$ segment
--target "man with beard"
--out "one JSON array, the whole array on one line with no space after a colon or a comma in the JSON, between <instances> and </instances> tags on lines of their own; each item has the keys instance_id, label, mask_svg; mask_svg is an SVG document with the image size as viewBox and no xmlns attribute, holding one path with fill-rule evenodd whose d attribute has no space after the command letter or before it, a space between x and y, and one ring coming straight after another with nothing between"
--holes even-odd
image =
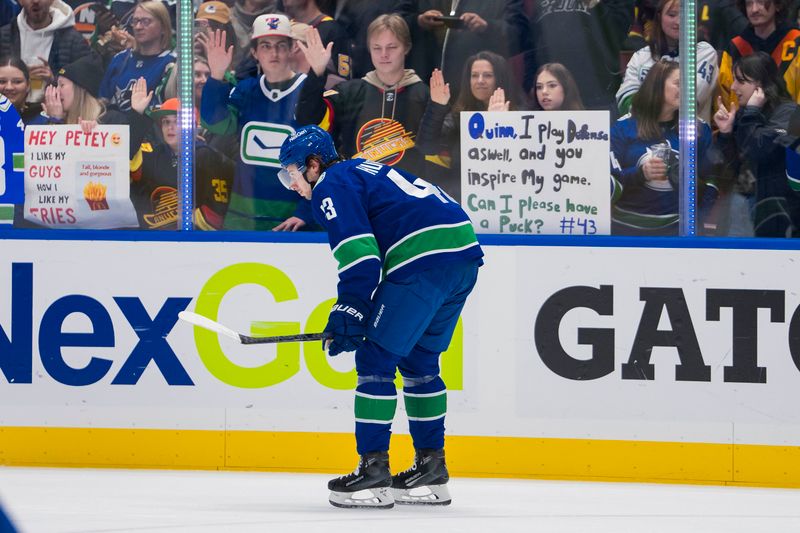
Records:
<instances>
[{"instance_id":1,"label":"man with beard","mask_svg":"<svg viewBox=\"0 0 800 533\"><path fill-rule=\"evenodd\" d=\"M0 28L0 55L20 57L28 67L31 80L31 90L28 98L28 102L39 102L44 98L44 86L54 81L54 72L84 56L91 52L88 44L82 36L74 27L74 15L72 9L61 0L19 0L23 10L8 24Z\"/></svg>"}]
</instances>

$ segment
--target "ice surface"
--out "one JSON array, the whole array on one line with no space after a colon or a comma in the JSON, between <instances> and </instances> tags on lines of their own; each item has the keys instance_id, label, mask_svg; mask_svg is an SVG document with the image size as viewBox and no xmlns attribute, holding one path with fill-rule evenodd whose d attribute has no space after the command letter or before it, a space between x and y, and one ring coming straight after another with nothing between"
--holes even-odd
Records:
<instances>
[{"instance_id":1,"label":"ice surface","mask_svg":"<svg viewBox=\"0 0 800 533\"><path fill-rule=\"evenodd\" d=\"M343 510L328 505L326 483L329 475L248 472L30 468L0 467L0 501L23 533L166 532L343 532L354 533L465 532L498 533L512 531L558 533L565 532L654 533L667 532L734 533L743 532L800 533L800 490L682 485L452 478L450 486L454 504L447 507L396 507L390 510Z\"/></svg>"}]
</instances>

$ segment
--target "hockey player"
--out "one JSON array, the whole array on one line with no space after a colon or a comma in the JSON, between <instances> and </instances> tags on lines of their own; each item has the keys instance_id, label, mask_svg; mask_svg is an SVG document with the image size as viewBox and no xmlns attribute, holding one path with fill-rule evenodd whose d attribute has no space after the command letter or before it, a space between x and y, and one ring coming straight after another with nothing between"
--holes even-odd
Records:
<instances>
[{"instance_id":1,"label":"hockey player","mask_svg":"<svg viewBox=\"0 0 800 533\"><path fill-rule=\"evenodd\" d=\"M448 346L465 301L474 286L483 255L469 219L461 207L436 186L401 170L363 159L342 160L335 149L332 137L318 126L304 126L284 142L280 152L282 183L311 201L315 217L328 231L330 245L339 264L338 298L329 315L324 342L330 356L354 349L358 382L355 394L355 435L360 459L355 472L329 481L330 501L334 506L391 508L395 503L448 505L451 500L446 485L449 479L444 456L444 419L446 411L446 388L439 374L439 356ZM411 469L391 476L388 452L397 396L394 380L398 368L403 378L404 399L416 455Z\"/></svg>"},{"instance_id":2,"label":"hockey player","mask_svg":"<svg viewBox=\"0 0 800 533\"><path fill-rule=\"evenodd\" d=\"M210 77L203 89L200 106L202 123L214 135L240 135L241 156L237 161L233 189L224 222L224 229L294 231L307 227L312 221L309 203L284 189L277 177L279 166L277 156L280 145L298 124L295 119L295 109L306 74L296 73L291 70L289 59L293 44L290 22L284 14L265 14L256 18L252 30L251 51L264 74L241 81L235 88L224 80L232 60L233 47L226 47L225 32L217 30L207 44Z\"/></svg>"}]
</instances>

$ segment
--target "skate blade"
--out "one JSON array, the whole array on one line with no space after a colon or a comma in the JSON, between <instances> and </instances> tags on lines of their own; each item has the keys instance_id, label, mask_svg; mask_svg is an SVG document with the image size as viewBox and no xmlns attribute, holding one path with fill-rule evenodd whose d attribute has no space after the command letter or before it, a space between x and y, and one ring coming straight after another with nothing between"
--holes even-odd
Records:
<instances>
[{"instance_id":1,"label":"skate blade","mask_svg":"<svg viewBox=\"0 0 800 533\"><path fill-rule=\"evenodd\" d=\"M382 488L366 489L354 492L341 492L331 491L329 501L333 506L341 508L389 509L393 507L395 502L392 491L389 487L380 487Z\"/></svg>"},{"instance_id":2,"label":"skate blade","mask_svg":"<svg viewBox=\"0 0 800 533\"><path fill-rule=\"evenodd\" d=\"M392 488L395 503L405 505L449 505L452 501L446 484L440 485L429 485L417 487L410 489L404 489Z\"/></svg>"}]
</instances>

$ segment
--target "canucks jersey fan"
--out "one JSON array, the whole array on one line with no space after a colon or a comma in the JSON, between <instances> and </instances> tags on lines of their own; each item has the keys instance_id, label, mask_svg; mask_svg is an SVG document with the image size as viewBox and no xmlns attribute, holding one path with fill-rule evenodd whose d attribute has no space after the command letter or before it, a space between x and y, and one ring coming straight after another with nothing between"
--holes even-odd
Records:
<instances>
[{"instance_id":1,"label":"canucks jersey fan","mask_svg":"<svg viewBox=\"0 0 800 533\"><path fill-rule=\"evenodd\" d=\"M315 217L326 228L333 253L339 264L338 296L324 331L329 356L356 349L355 362L358 380L355 396L355 434L360 460L355 472L329 481L330 502L337 507L391 507L396 503L449 504L448 475L444 455L444 419L446 412L446 387L439 374L439 355L448 347L466 298L475 285L483 254L466 213L443 190L399 169L362 159L343 161L336 152L331 135L316 126L305 126L284 142L280 154L283 183L312 202ZM398 399L394 379L398 368L403 378L403 390L410 431L416 452L415 461L411 468L392 477L388 457L391 427Z\"/></svg>"},{"instance_id":2,"label":"canucks jersey fan","mask_svg":"<svg viewBox=\"0 0 800 533\"><path fill-rule=\"evenodd\" d=\"M175 98L168 99L162 105L151 110L149 114L152 122L144 116L153 94L146 91L145 79L139 79L133 88L131 122L131 143L140 147L131 160L131 197L142 229L174 230L178 228L178 184L177 180L180 131L178 123L179 101ZM194 219L198 229L209 230L219 229L227 205L229 185L234 164L210 148L200 139L195 140L195 204ZM153 121L160 131L163 142L155 143L144 139L144 135L138 134L133 126L143 121L151 128Z\"/></svg>"},{"instance_id":3,"label":"canucks jersey fan","mask_svg":"<svg viewBox=\"0 0 800 533\"><path fill-rule=\"evenodd\" d=\"M225 32L218 29L209 40L207 47L210 76L203 90L201 101L201 122L211 133L223 135L240 134L241 156L237 161L233 189L223 225L224 229L292 231L309 227L313 223L309 202L296 196L281 185L277 175L279 168L278 151L284 139L296 130L295 110L302 85L307 75L292 72L289 61L292 44L290 22L284 14L265 14L256 18L253 25L251 52L258 62L263 75L243 80L233 89L224 79L232 60L233 47L225 47Z\"/></svg>"},{"instance_id":4,"label":"canucks jersey fan","mask_svg":"<svg viewBox=\"0 0 800 533\"><path fill-rule=\"evenodd\" d=\"M612 234L656 236L677 235L679 227L679 152L678 113L680 102L680 67L675 61L658 61L649 71L640 89L633 98L631 114L622 117L611 127L610 144L612 160L612 175L622 192L612 207ZM717 196L717 190L713 183L703 181L710 176L708 153L711 141L711 129L705 122L697 121L698 208L698 219L701 224L711 223L708 216Z\"/></svg>"},{"instance_id":5,"label":"canucks jersey fan","mask_svg":"<svg viewBox=\"0 0 800 533\"><path fill-rule=\"evenodd\" d=\"M308 32L306 44L299 43L310 65L309 78L303 86L297 117L301 124L321 124L331 131L344 157L361 157L401 168L418 174L423 171L425 163L424 155L416 146L415 138L429 99L429 88L414 71L403 67L405 58L411 48L411 36L406 22L398 14L380 15L371 23L367 32L369 47L374 68L362 78L345 81L326 92L324 88L326 79L325 72L333 51L333 42L323 45L318 31L312 27Z\"/></svg>"},{"instance_id":6,"label":"canucks jersey fan","mask_svg":"<svg viewBox=\"0 0 800 533\"><path fill-rule=\"evenodd\" d=\"M632 98L641 86L647 73L654 63L662 59L675 61L679 61L680 13L680 0L659 0L654 20L648 27L649 45L638 50L631 58L627 64L624 80L616 94L617 103L621 116L629 112ZM701 41L697 43L696 56L696 92L698 115L707 122L710 120L712 95L717 82L717 53L709 43Z\"/></svg>"}]
</instances>

